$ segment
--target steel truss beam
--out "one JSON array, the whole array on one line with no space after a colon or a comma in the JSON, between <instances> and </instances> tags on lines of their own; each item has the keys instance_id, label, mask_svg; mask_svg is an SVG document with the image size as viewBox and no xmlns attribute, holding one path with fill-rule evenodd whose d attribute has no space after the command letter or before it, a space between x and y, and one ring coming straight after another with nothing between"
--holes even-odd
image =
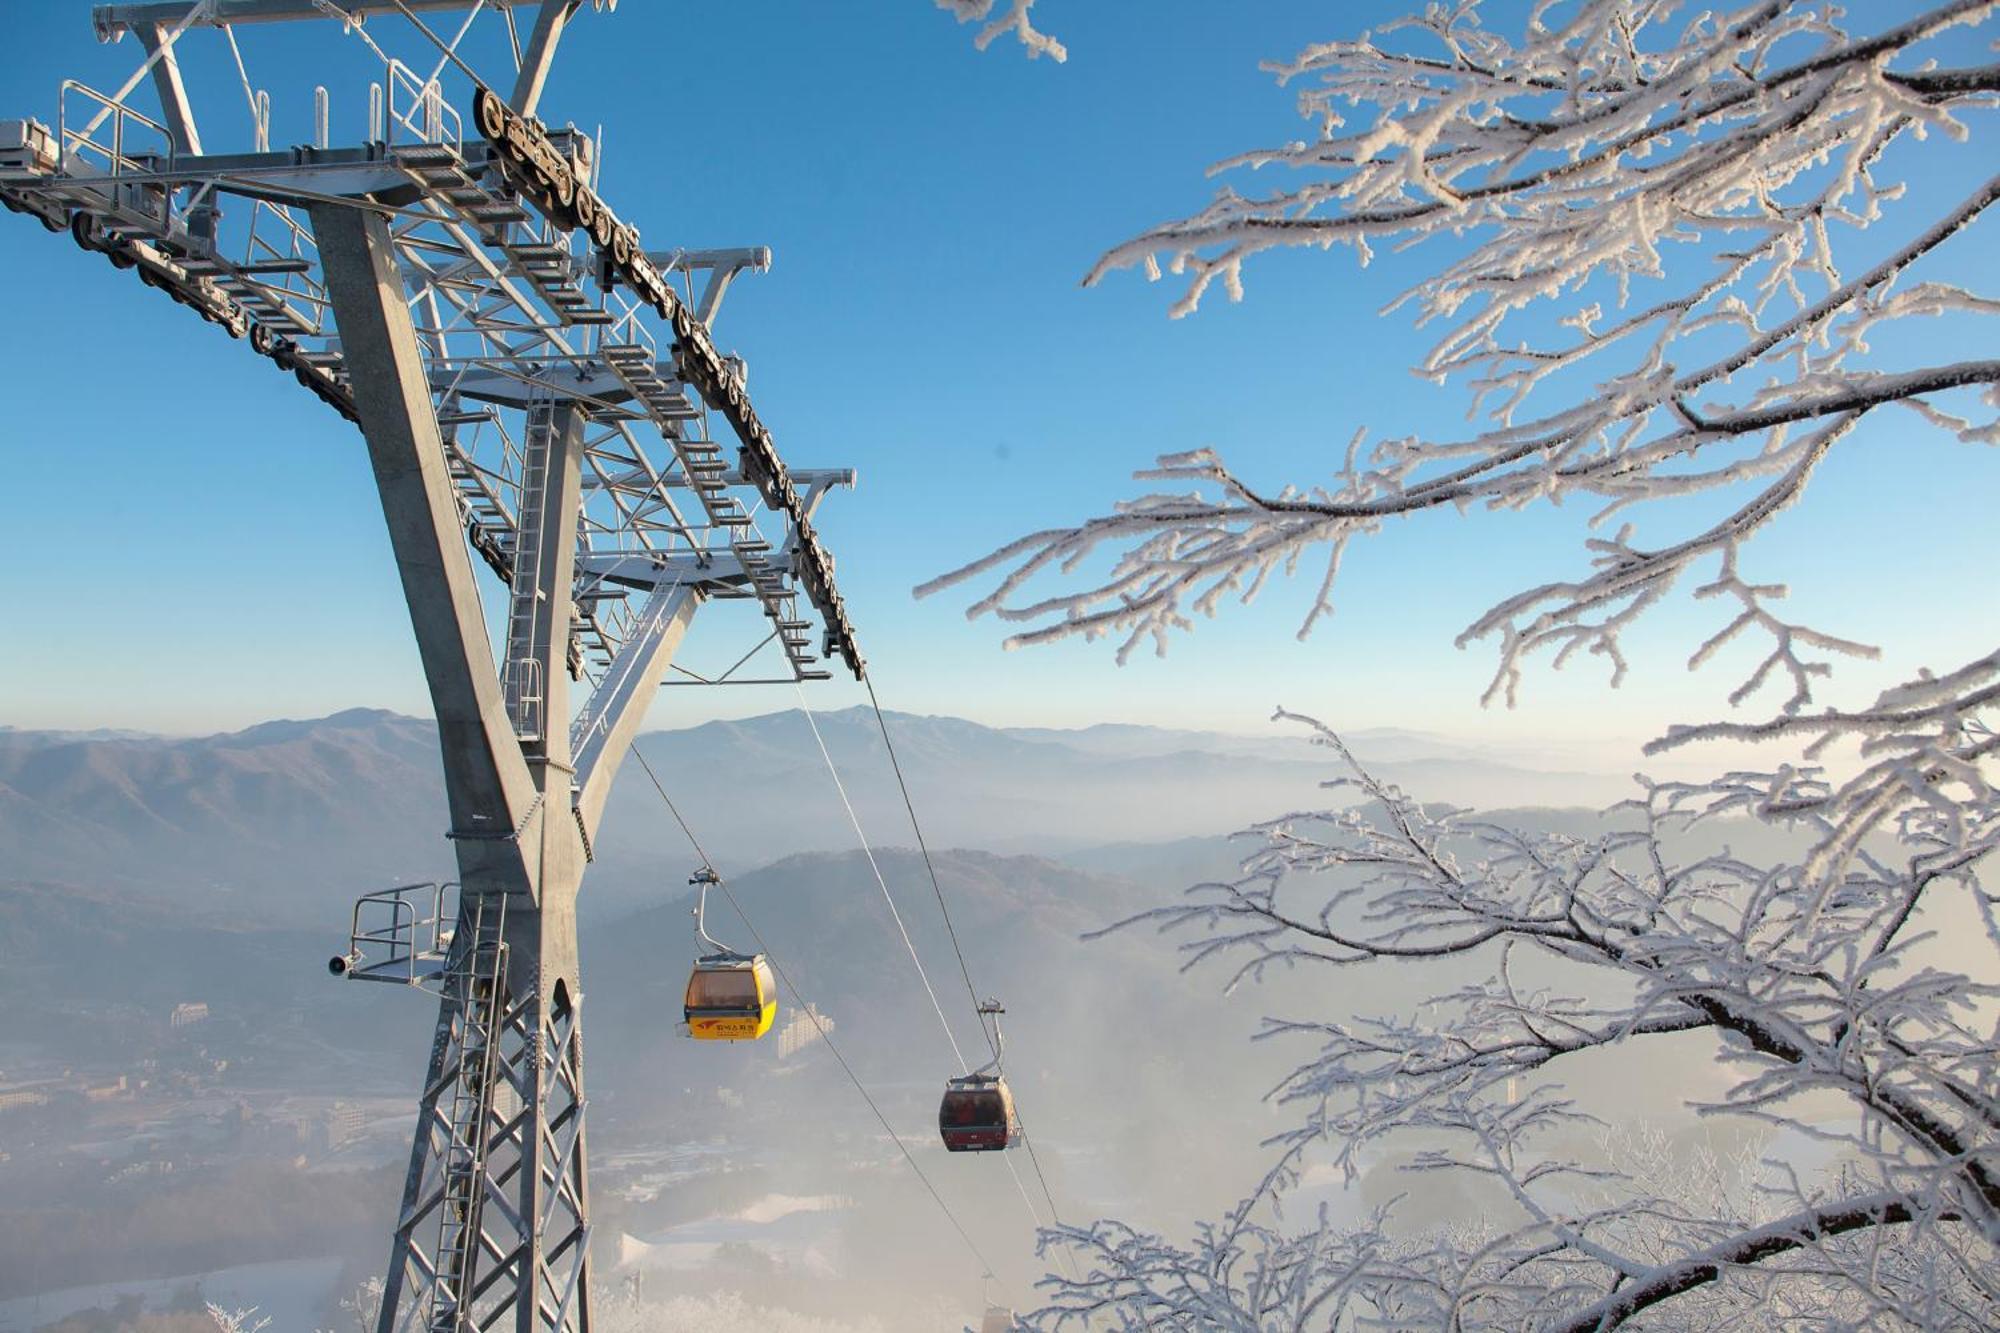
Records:
<instances>
[{"instance_id":1,"label":"steel truss beam","mask_svg":"<svg viewBox=\"0 0 2000 1333\"><path fill-rule=\"evenodd\" d=\"M815 538L806 561L793 556L825 485L852 485L851 471L792 471L781 490L745 450L734 467L710 432L710 403L681 378L680 357L662 356L631 295L617 288L586 299L584 260L553 225L534 226L495 183L486 148L423 143L403 146L123 159L101 173L10 172L0 158L0 199L42 217L87 220L92 247L240 335L345 415L355 419L347 352L331 317L318 245L301 218L354 209L361 198L399 200L387 213L397 278L406 291L464 522L475 551L510 585L521 511L526 410L539 400L574 400L589 414L581 467L586 501L578 552L653 550L664 560L735 560L738 548L783 552L761 581L746 583L775 625L826 609L830 588ZM607 670L634 621L628 606L585 590L569 662L573 676ZM726 278L769 263L760 247L670 253L658 267L706 288L687 305L714 314ZM223 211L250 235L243 251L232 254L198 226L226 193L254 201ZM810 640L792 632L774 636L798 679L819 678ZM786 527L769 542L755 531L774 522Z\"/></svg>"},{"instance_id":2,"label":"steel truss beam","mask_svg":"<svg viewBox=\"0 0 2000 1333\"><path fill-rule=\"evenodd\" d=\"M194 18L189 26L219 26L330 18L328 11L311 0L209 0L209 11ZM185 21L204 0L153 0L147 3L100 5L93 10L92 20L101 40L109 40L129 30L161 25L172 27ZM332 0L343 12L361 19L399 14L403 7L419 13L471 9L473 0ZM489 8L504 9L530 6L540 0L483 0Z\"/></svg>"}]
</instances>

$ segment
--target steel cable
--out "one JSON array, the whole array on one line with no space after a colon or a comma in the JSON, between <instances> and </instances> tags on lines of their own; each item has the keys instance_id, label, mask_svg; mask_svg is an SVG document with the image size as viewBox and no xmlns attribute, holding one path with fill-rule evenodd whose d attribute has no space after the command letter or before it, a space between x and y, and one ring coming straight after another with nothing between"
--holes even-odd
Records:
<instances>
[{"instance_id":1,"label":"steel cable","mask_svg":"<svg viewBox=\"0 0 2000 1333\"><path fill-rule=\"evenodd\" d=\"M716 875L716 881L735 912L791 996L794 1004L809 1020L849 1080L951 1224L990 1279L993 1275L993 1268L916 1159L832 1039L816 1012L769 949L727 882L717 872L697 838L634 741L632 752L693 848L704 869Z\"/></svg>"},{"instance_id":2,"label":"steel cable","mask_svg":"<svg viewBox=\"0 0 2000 1333\"><path fill-rule=\"evenodd\" d=\"M801 710L806 719L869 865L902 939L934 1008L941 1026L962 1069L969 1068L947 1020L930 979L886 884L886 880L876 859L821 732L817 726L815 715L795 685ZM930 879L969 993L976 1011L980 1002L944 898L931 854L886 726L885 720L871 680L864 677L875 718L882 733L902 797ZM1015 1115L1021 1123L1022 1143L1026 1147L1052 1222L1059 1227L1063 1225L1032 1137L1028 1132L1024 1117L1020 1116L1017 1101ZM639 751L635 742L633 752L706 867L714 870L694 834ZM1042 1227L1041 1219L1012 1161L1003 1155L1003 1160L1037 1231ZM724 880L721 885L735 910L757 942L759 950L768 954L753 925L737 903ZM994 1055L997 1068L999 1050L997 1040L982 1020L980 1029ZM773 966L792 993L795 1002L803 1008L804 1002L791 982L773 959ZM887 1129L889 1124L849 1069L849 1075ZM911 1164L923 1176L906 1147L898 1137L897 1144ZM925 1176L924 1183L943 1208L943 1200ZM815 1016L808 1011L808 1016L824 1037L824 1032ZM836 1057L846 1070L846 1062L835 1049ZM1066 1249L1057 1249L1058 1256L1068 1257ZM1072 1264L1071 1277L1076 1277Z\"/></svg>"},{"instance_id":3,"label":"steel cable","mask_svg":"<svg viewBox=\"0 0 2000 1333\"><path fill-rule=\"evenodd\" d=\"M977 1011L981 1002L955 931L936 870L873 683L869 674L863 680L914 833L970 997ZM1027 1150L1052 1220L1058 1228L1063 1225L1031 1136L1021 1113L1017 1096L1014 1112L1021 1125L1022 1141ZM1003 1157L1039 1230L1041 1223L1012 1163ZM993 1052L996 1070L1000 1060L1000 1048L996 1034L988 1032L982 1020L981 1030Z\"/></svg>"},{"instance_id":4,"label":"steel cable","mask_svg":"<svg viewBox=\"0 0 2000 1333\"><path fill-rule=\"evenodd\" d=\"M896 907L878 863L817 725L813 712L806 703L802 689L794 686L802 710L833 780L840 798L904 943L934 1008L941 1026L961 1068L969 1069L900 913Z\"/></svg>"}]
</instances>

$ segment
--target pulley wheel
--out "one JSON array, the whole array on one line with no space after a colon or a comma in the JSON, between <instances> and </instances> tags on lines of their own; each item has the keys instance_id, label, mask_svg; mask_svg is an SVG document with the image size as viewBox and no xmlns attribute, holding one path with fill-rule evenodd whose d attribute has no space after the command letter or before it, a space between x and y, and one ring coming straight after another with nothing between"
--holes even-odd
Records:
<instances>
[{"instance_id":1,"label":"pulley wheel","mask_svg":"<svg viewBox=\"0 0 2000 1333\"><path fill-rule=\"evenodd\" d=\"M487 139L497 145L504 141L506 126L506 107L498 95L482 85L475 94L474 110L476 123Z\"/></svg>"},{"instance_id":2,"label":"pulley wheel","mask_svg":"<svg viewBox=\"0 0 2000 1333\"><path fill-rule=\"evenodd\" d=\"M73 238L78 245L86 250L99 251L103 250L103 228L95 215L86 210L78 210L70 216L69 229Z\"/></svg>"},{"instance_id":3,"label":"pulley wheel","mask_svg":"<svg viewBox=\"0 0 2000 1333\"><path fill-rule=\"evenodd\" d=\"M565 161L550 173L550 194L559 209L566 211L574 204L577 188L577 182L573 173Z\"/></svg>"}]
</instances>

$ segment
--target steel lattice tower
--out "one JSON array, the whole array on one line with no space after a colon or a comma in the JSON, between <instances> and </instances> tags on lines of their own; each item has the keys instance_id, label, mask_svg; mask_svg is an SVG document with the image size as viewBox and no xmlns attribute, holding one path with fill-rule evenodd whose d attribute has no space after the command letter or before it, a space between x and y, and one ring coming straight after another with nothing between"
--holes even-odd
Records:
<instances>
[{"instance_id":1,"label":"steel lattice tower","mask_svg":"<svg viewBox=\"0 0 2000 1333\"><path fill-rule=\"evenodd\" d=\"M378 1327L382 1330L590 1329L590 1218L575 903L613 779L697 609L727 599L757 606L781 681L825 678L821 655L864 669L811 516L824 492L853 474L789 470L747 396L744 363L719 353L709 331L731 280L770 261L765 250L648 251L596 191L596 153L589 137L535 119L556 47L582 0L173 0L96 8L98 37L137 36L146 64L117 94L65 83L53 128L34 120L0 122L0 198L226 329L361 428L438 722L458 880L364 896L337 974L425 986L441 997ZM177 53L191 33L261 23L309 20L368 77L368 138L356 145L330 143L328 90L314 89L311 143L272 148L272 99L243 80L257 129L245 151L205 149ZM514 68L505 94L483 83L467 59L483 25L504 25ZM504 611L490 625L478 581L498 583ZM413 66L376 39L398 40Z\"/></svg>"}]
</instances>

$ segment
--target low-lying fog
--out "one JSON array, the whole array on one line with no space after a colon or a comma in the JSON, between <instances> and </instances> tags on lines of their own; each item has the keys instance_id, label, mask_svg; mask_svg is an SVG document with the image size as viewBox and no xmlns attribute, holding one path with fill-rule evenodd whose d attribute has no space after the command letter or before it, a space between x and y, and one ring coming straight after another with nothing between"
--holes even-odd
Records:
<instances>
[{"instance_id":1,"label":"low-lying fog","mask_svg":"<svg viewBox=\"0 0 2000 1333\"><path fill-rule=\"evenodd\" d=\"M1220 968L1181 974L1173 940L1141 927L1088 943L1080 936L1230 870L1246 848L1218 836L1251 818L1315 804L1328 757L1294 744L1120 728L1091 733L997 732L952 719L893 719L975 986L1006 1003L1007 1069L1037 1153L950 1155L936 1139L942 1081L961 1070L797 713L650 737L643 743L776 957L967 1234L961 1238L787 992L774 1036L754 1044L693 1043L681 1032L680 1001L694 942L685 878L693 863L646 785L626 775L583 926L595 1278L602 1328L935 1329L977 1321L985 1302L1031 1308L1036 1278L1061 1259L1032 1251L1049 1192L1066 1221L1113 1215L1172 1235L1232 1204L1269 1161L1261 1141L1291 1122L1263 1096L1304 1050L1249 1038L1263 1018L1410 1012L1464 977L1439 969L1297 970L1225 995ZM384 1262L436 1003L418 992L331 981L323 962L344 947L350 897L390 881L450 875L429 726L373 713L197 740L0 738L0 999L12 1015L0 1070L0 1330L174 1327L204 1300L260 1308L281 1329L357 1327L350 1299ZM865 714L820 718L895 900L963 1051L984 1050L933 894ZM1683 1137L1705 1133L1670 1108L1700 1089L1710 1057L1693 1038L1682 1061L1607 1052L1569 1090L1609 1122ZM1355 1214L1397 1193L1413 1225L1505 1205L1379 1160L1352 1186L1321 1166L1309 1170L1303 1199ZM1481 759L1425 737L1381 736L1389 767L1481 787ZM1493 779L1512 799L1605 779L1504 773ZM748 948L748 931L718 902L710 932ZM1584 827L1581 812L1516 811L1523 822ZM94 1323L87 1311L123 1308L126 1324Z\"/></svg>"}]
</instances>

